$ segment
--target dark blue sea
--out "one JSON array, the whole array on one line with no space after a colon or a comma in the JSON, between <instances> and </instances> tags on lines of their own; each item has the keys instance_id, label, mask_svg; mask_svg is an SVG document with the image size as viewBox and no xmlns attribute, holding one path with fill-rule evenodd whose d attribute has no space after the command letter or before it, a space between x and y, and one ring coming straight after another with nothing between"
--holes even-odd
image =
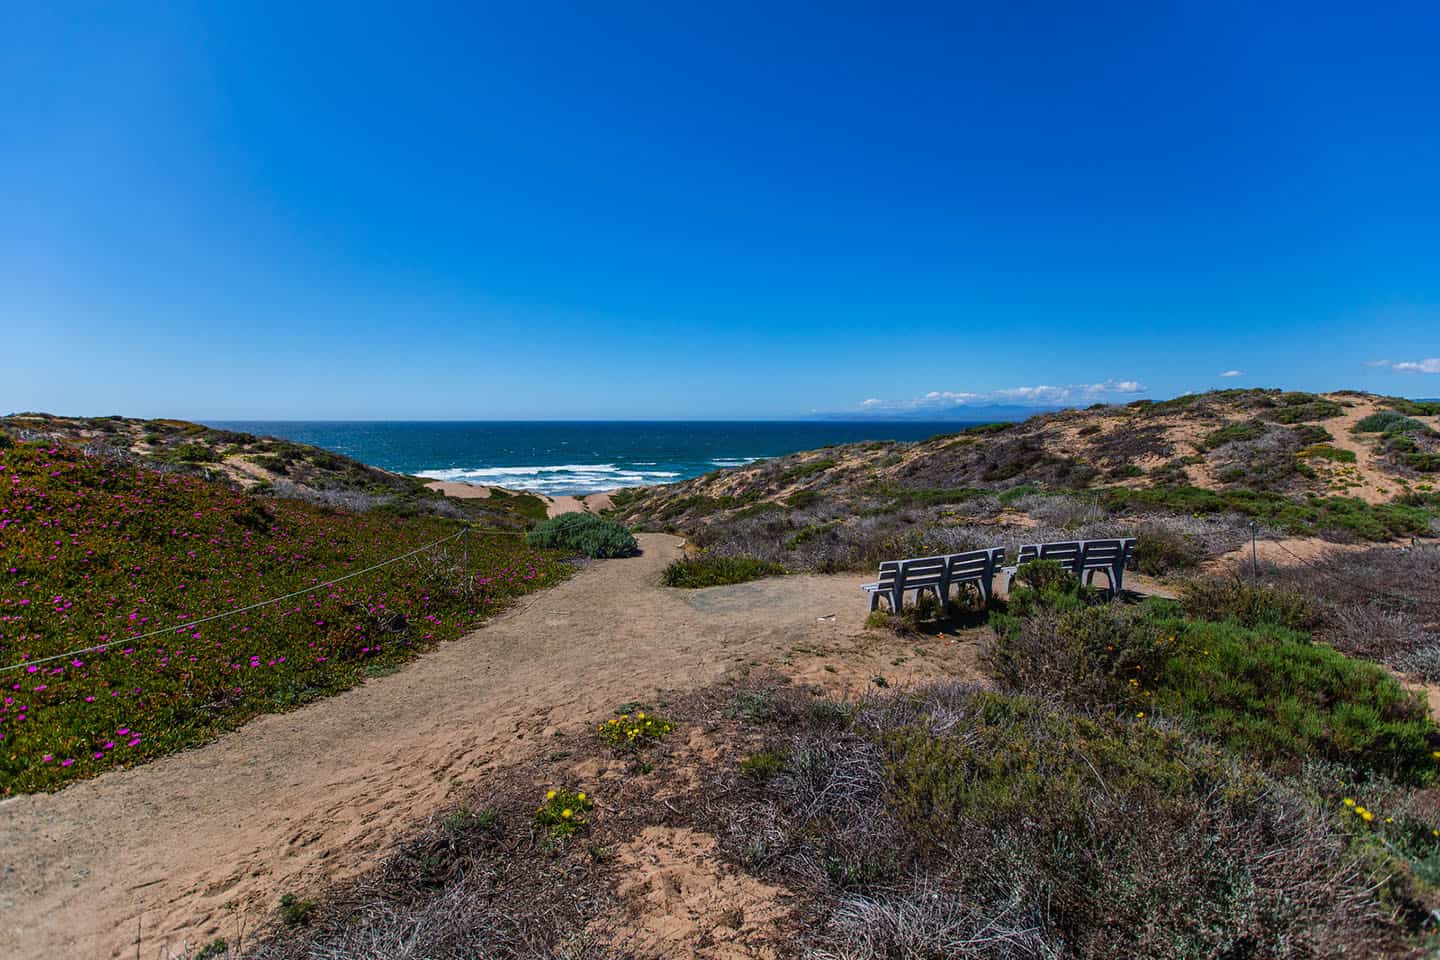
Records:
<instances>
[{"instance_id":1,"label":"dark blue sea","mask_svg":"<svg viewBox=\"0 0 1440 960\"><path fill-rule=\"evenodd\" d=\"M916 440L959 430L968 424L955 422L810 421L800 422L631 421L361 422L246 421L213 423L209 425L316 445L384 469L436 479L496 485L550 494L571 494L678 481L721 468L740 466L757 460L829 445L866 440Z\"/></svg>"}]
</instances>

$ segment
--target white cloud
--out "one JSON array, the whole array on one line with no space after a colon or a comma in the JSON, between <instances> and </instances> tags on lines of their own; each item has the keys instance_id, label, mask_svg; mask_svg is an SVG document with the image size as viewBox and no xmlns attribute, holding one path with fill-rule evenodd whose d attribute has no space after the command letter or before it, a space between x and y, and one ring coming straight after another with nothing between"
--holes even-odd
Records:
<instances>
[{"instance_id":1,"label":"white cloud","mask_svg":"<svg viewBox=\"0 0 1440 960\"><path fill-rule=\"evenodd\" d=\"M1219 374L1220 378L1231 378L1243 376L1243 371L1237 370L1228 370Z\"/></svg>"},{"instance_id":2,"label":"white cloud","mask_svg":"<svg viewBox=\"0 0 1440 960\"><path fill-rule=\"evenodd\" d=\"M1386 360L1365 362L1365 366L1380 367L1389 367L1395 371L1411 373L1440 374L1440 358L1427 358L1416 361L1390 361Z\"/></svg>"},{"instance_id":3,"label":"white cloud","mask_svg":"<svg viewBox=\"0 0 1440 960\"><path fill-rule=\"evenodd\" d=\"M870 397L861 403L862 407L872 410L914 410L997 404L1011 404L1035 407L1090 403L1143 394L1147 389L1136 380L1109 380L1099 383L1057 386L1047 385L1025 386L982 392L956 391L931 391L923 396L905 400L884 400Z\"/></svg>"}]
</instances>

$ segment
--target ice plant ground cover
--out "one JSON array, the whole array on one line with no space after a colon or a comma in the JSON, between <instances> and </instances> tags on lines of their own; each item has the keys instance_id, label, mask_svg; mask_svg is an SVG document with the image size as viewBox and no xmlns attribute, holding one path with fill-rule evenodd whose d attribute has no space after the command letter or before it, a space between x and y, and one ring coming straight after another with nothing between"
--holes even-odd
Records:
<instances>
[{"instance_id":1,"label":"ice plant ground cover","mask_svg":"<svg viewBox=\"0 0 1440 960\"><path fill-rule=\"evenodd\" d=\"M193 745L265 712L282 710L334 692L415 656L432 643L462 635L515 597L565 578L571 567L552 552L527 547L520 536L478 533L332 586L210 623L195 624L203 618L332 580L460 531L455 521L381 514L349 514L288 500L263 500L192 476L153 472L53 445L19 444L0 449L0 668L0 703L0 795L48 789ZM104 649L40 663L41 658L101 643Z\"/></svg>"}]
</instances>

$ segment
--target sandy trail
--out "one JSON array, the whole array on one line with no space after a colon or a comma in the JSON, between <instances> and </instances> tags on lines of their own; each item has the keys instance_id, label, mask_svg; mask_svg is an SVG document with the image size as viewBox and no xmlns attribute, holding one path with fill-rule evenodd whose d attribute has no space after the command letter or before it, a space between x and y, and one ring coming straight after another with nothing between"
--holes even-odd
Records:
<instances>
[{"instance_id":1,"label":"sandy trail","mask_svg":"<svg viewBox=\"0 0 1440 960\"><path fill-rule=\"evenodd\" d=\"M287 714L265 716L209 745L74 785L57 794L18 796L0 807L0 957L135 957L138 921L143 958L233 935L239 919L252 931L285 891L313 896L323 884L355 874L375 861L418 820L441 807L454 787L483 777L485 767L539 750L557 730L584 733L595 716L662 687L684 689L706 684L741 664L819 663L815 652L853 649L866 610L856 576L794 576L701 591L666 590L657 584L661 569L681 552L679 539L663 535L641 535L642 556L593 564L569 581L533 597L462 640L444 646L391 675Z\"/></svg>"}]
</instances>

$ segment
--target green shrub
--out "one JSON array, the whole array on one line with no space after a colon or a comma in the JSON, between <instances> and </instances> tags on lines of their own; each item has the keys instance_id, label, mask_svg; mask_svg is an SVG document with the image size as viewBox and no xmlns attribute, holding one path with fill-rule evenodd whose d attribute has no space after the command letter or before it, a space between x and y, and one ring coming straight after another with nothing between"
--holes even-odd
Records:
<instances>
[{"instance_id":1,"label":"green shrub","mask_svg":"<svg viewBox=\"0 0 1440 960\"><path fill-rule=\"evenodd\" d=\"M742 760L739 765L740 770L744 775L763 783L787 769L788 754L782 751L775 751L771 750L753 754Z\"/></svg>"},{"instance_id":2,"label":"green shrub","mask_svg":"<svg viewBox=\"0 0 1440 960\"><path fill-rule=\"evenodd\" d=\"M1162 486L1143 489L1108 488L1101 493L1102 503L1115 512L1146 507L1155 507L1197 514L1234 512L1253 517L1268 525L1299 536L1335 531L1363 540L1384 541L1398 537L1427 535L1437 511L1402 503L1370 504L1357 498L1337 497L1318 497L1292 498L1276 492L1240 489L1213 490L1188 486Z\"/></svg>"},{"instance_id":3,"label":"green shrub","mask_svg":"<svg viewBox=\"0 0 1440 960\"><path fill-rule=\"evenodd\" d=\"M1398 434L1422 432L1428 429L1422 422L1393 411L1378 411L1359 420L1353 428L1355 432L1370 433Z\"/></svg>"},{"instance_id":4,"label":"green shrub","mask_svg":"<svg viewBox=\"0 0 1440 960\"><path fill-rule=\"evenodd\" d=\"M1317 443L1306 447L1299 451L1298 456L1311 459L1323 459L1343 463L1355 463L1357 459L1356 454L1350 450L1335 447L1329 444Z\"/></svg>"},{"instance_id":5,"label":"green shrub","mask_svg":"<svg viewBox=\"0 0 1440 960\"><path fill-rule=\"evenodd\" d=\"M1073 590L1079 583L1078 577L1055 560L1033 560L1019 565L1014 576L1014 582L1041 593Z\"/></svg>"},{"instance_id":6,"label":"green shrub","mask_svg":"<svg viewBox=\"0 0 1440 960\"><path fill-rule=\"evenodd\" d=\"M1440 453L1426 452L1412 452L1404 455L1402 459L1404 465L1418 472L1440 472Z\"/></svg>"},{"instance_id":7,"label":"green shrub","mask_svg":"<svg viewBox=\"0 0 1440 960\"><path fill-rule=\"evenodd\" d=\"M1317 625L1321 615L1310 598L1299 592L1244 581L1234 578L1202 578L1189 581L1181 587L1181 606L1186 616L1214 621L1233 620L1249 627L1267 623L1295 630L1305 630Z\"/></svg>"},{"instance_id":8,"label":"green shrub","mask_svg":"<svg viewBox=\"0 0 1440 960\"><path fill-rule=\"evenodd\" d=\"M1387 398L1381 401L1384 405L1388 406L1402 414L1413 417L1422 416L1440 416L1440 401L1416 401L1397 397L1395 398Z\"/></svg>"},{"instance_id":9,"label":"green shrub","mask_svg":"<svg viewBox=\"0 0 1440 960\"><path fill-rule=\"evenodd\" d=\"M1269 765L1296 767L1309 759L1323 759L1344 765L1357 777L1381 775L1406 783L1428 783L1436 765L1427 740L1433 730L1423 703L1378 665L1349 658L1328 647L1310 643L1306 637L1274 626L1253 630L1231 623L1177 621L1167 627L1177 635L1177 647L1154 679L1153 699L1155 712L1182 717L1189 727L1231 749Z\"/></svg>"},{"instance_id":10,"label":"green shrub","mask_svg":"<svg viewBox=\"0 0 1440 960\"><path fill-rule=\"evenodd\" d=\"M576 551L592 558L610 558L632 555L638 551L638 545L630 531L618 522L587 513L567 513L540 522L527 535L527 543L532 546Z\"/></svg>"},{"instance_id":11,"label":"green shrub","mask_svg":"<svg viewBox=\"0 0 1440 960\"><path fill-rule=\"evenodd\" d=\"M993 677L1007 691L1037 692L1081 710L1122 710L1177 719L1190 729L1264 765L1294 769L1311 757L1342 764L1357 778L1379 774L1409 783L1428 782L1436 764L1427 742L1432 730L1423 704L1380 667L1310 642L1308 635L1263 621L1254 629L1232 621L1186 620L1174 616L1175 604L1152 601L1134 609L1108 605L1065 611L1042 609L1024 621L1003 622L984 659Z\"/></svg>"},{"instance_id":12,"label":"green shrub","mask_svg":"<svg viewBox=\"0 0 1440 960\"><path fill-rule=\"evenodd\" d=\"M682 588L700 588L745 582L787 573L785 568L775 563L748 556L730 556L712 555L707 552L678 560L668 565L663 574L663 582L666 586Z\"/></svg>"},{"instance_id":13,"label":"green shrub","mask_svg":"<svg viewBox=\"0 0 1440 960\"><path fill-rule=\"evenodd\" d=\"M1045 825L1059 832L1081 828L1099 781L1110 795L1143 791L1172 799L1205 792L1218 780L1226 780L1224 759L1212 750L1189 748L1180 734L1151 726L1075 716L1037 698L979 691L970 702L963 735L937 736L925 723L889 732L884 739L899 815L910 828L930 835L953 836L1006 828L1016 824Z\"/></svg>"},{"instance_id":14,"label":"green shrub","mask_svg":"<svg viewBox=\"0 0 1440 960\"><path fill-rule=\"evenodd\" d=\"M820 494L813 490L799 490L785 499L785 506L791 509L800 509L811 506L820 500ZM757 503L756 507L764 506ZM747 510L754 510L755 506ZM741 514L747 512L742 509Z\"/></svg>"},{"instance_id":15,"label":"green shrub","mask_svg":"<svg viewBox=\"0 0 1440 960\"><path fill-rule=\"evenodd\" d=\"M1279 406L1268 412L1268 417L1276 422L1288 424L1327 419L1339 416L1343 413L1343 409L1339 404L1308 393L1285 393L1278 398Z\"/></svg>"},{"instance_id":16,"label":"green shrub","mask_svg":"<svg viewBox=\"0 0 1440 960\"><path fill-rule=\"evenodd\" d=\"M800 464L790 468L782 473L778 479L781 484L794 482L823 472L835 466L839 462L832 458L821 458L816 460Z\"/></svg>"},{"instance_id":17,"label":"green shrub","mask_svg":"<svg viewBox=\"0 0 1440 960\"><path fill-rule=\"evenodd\" d=\"M1003 689L1015 691L1043 691L1054 698L1082 710L1139 705L1142 695L1140 681L1155 674L1171 642L1145 622L1140 611L1113 604L1087 606L1049 603L1032 607L1019 618L995 618L996 635L982 656L989 671Z\"/></svg>"},{"instance_id":18,"label":"green shrub","mask_svg":"<svg viewBox=\"0 0 1440 960\"><path fill-rule=\"evenodd\" d=\"M1137 530L1133 556L1140 572L1152 576L1157 576L1197 566L1207 555L1204 544L1196 538L1185 536L1159 524L1147 524Z\"/></svg>"},{"instance_id":19,"label":"green shrub","mask_svg":"<svg viewBox=\"0 0 1440 960\"><path fill-rule=\"evenodd\" d=\"M1207 450L1217 448L1227 443L1252 440L1257 439L1264 434L1266 428L1263 423L1256 421L1231 423L1208 434L1202 439L1202 446Z\"/></svg>"},{"instance_id":20,"label":"green shrub","mask_svg":"<svg viewBox=\"0 0 1440 960\"><path fill-rule=\"evenodd\" d=\"M290 926L302 926L308 924L318 906L313 901L303 900L291 893L286 893L279 900L279 914L283 923Z\"/></svg>"},{"instance_id":21,"label":"green shrub","mask_svg":"<svg viewBox=\"0 0 1440 960\"><path fill-rule=\"evenodd\" d=\"M1334 436L1325 428L1311 424L1301 424L1292 428L1297 440L1304 446L1333 442Z\"/></svg>"},{"instance_id":22,"label":"green shrub","mask_svg":"<svg viewBox=\"0 0 1440 960\"><path fill-rule=\"evenodd\" d=\"M965 428L962 433L968 435L990 435L1002 433L1017 425L1010 422L995 422L993 423L980 424Z\"/></svg>"}]
</instances>

